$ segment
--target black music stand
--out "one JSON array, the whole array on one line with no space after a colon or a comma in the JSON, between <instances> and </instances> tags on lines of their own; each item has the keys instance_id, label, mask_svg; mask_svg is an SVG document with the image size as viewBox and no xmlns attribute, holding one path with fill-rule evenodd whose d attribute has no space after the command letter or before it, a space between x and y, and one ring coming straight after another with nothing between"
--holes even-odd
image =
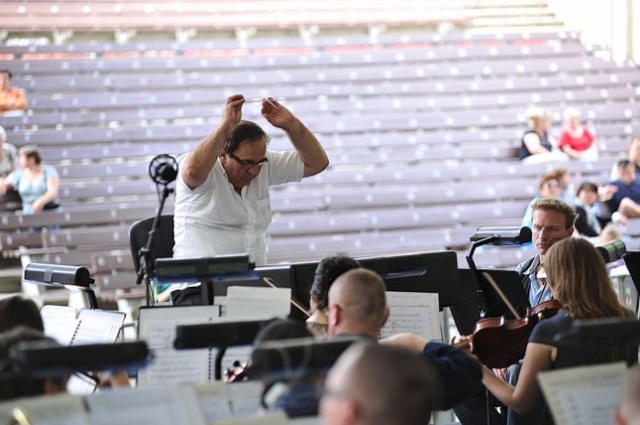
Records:
<instances>
[{"instance_id":1,"label":"black music stand","mask_svg":"<svg viewBox=\"0 0 640 425\"><path fill-rule=\"evenodd\" d=\"M254 321L244 321L217 323L190 325L180 325L176 327L176 337L174 341L174 348L179 349L217 348L215 362L215 368L214 377L217 381L222 379L222 359L228 347L252 345L258 333L270 320L256 320Z\"/></svg>"},{"instance_id":2,"label":"black music stand","mask_svg":"<svg viewBox=\"0 0 640 425\"><path fill-rule=\"evenodd\" d=\"M214 282L228 280L259 279L254 270L254 263L250 263L248 254L239 255L222 255L213 257L177 258L156 258L154 270L156 283L163 284L169 284L178 282L191 283L200 283L203 305L213 305L214 297Z\"/></svg>"},{"instance_id":3,"label":"black music stand","mask_svg":"<svg viewBox=\"0 0 640 425\"><path fill-rule=\"evenodd\" d=\"M640 305L640 251L627 251L622 257L628 270L635 287L638 295L636 301L636 310L635 312L637 316Z\"/></svg>"}]
</instances>

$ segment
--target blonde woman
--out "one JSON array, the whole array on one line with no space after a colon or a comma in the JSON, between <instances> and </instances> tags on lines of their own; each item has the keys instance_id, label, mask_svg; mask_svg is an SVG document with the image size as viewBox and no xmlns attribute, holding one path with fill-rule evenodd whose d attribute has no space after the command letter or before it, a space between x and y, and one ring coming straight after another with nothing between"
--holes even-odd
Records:
<instances>
[{"instance_id":1,"label":"blonde woman","mask_svg":"<svg viewBox=\"0 0 640 425\"><path fill-rule=\"evenodd\" d=\"M528 121L529 130L525 132L522 138L519 153L520 160L527 162L541 162L548 161L567 160L566 156L560 152L554 151L555 141L549 134L552 122L550 112L544 108L534 107L525 111L525 115Z\"/></svg>"}]
</instances>

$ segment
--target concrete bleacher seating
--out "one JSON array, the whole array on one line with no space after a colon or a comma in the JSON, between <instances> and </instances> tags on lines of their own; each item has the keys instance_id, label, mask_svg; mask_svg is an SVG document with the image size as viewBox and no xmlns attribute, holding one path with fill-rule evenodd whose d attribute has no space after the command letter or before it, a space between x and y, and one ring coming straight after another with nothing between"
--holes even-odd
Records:
<instances>
[{"instance_id":1,"label":"concrete bleacher seating","mask_svg":"<svg viewBox=\"0 0 640 425\"><path fill-rule=\"evenodd\" d=\"M297 37L197 40L182 42L71 43L58 45L9 46L0 64L14 71L14 84L26 88L31 108L24 117L0 117L0 124L9 129L9 142L19 146L35 143L41 146L44 160L56 166L61 176L60 196L65 211L31 216L7 214L0 217L3 249L17 253L20 246L47 251L51 262L77 261L89 266L110 293L132 282L132 268L121 240L107 242L114 231L155 212L157 193L148 176L148 160L165 152L175 156L188 151L218 124L223 97L239 90L249 97L282 96L284 104L301 117L318 136L332 159L330 168L317 176L272 190L273 223L269 231L269 258L272 262L316 260L339 250L357 256L464 246L475 227L487 224L518 225L527 202L534 196L538 177L553 165L519 165L514 156L525 125L524 110L533 104L553 109L557 121L564 106L579 106L588 125L595 130L601 149L601 161L566 163L581 178L601 182L631 133L639 130L637 68L631 64L605 61L593 53L598 48L582 46L576 34L553 31L495 35L453 31L445 34L423 33L311 37L307 39ZM48 247L42 238L57 233L37 231L53 224L69 239ZM288 149L290 145L282 133L270 131L272 149ZM95 233L95 246L72 243L86 227L88 240ZM258 104L244 107L245 118L260 120ZM499 264L507 266L519 256L505 254ZM36 227L35 235L23 230Z\"/></svg>"}]
</instances>

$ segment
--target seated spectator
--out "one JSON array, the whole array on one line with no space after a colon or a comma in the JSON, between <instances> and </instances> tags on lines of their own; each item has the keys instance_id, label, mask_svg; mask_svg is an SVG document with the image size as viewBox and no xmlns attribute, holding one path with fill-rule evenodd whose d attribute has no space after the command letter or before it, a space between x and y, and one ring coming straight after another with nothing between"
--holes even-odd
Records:
<instances>
[{"instance_id":1,"label":"seated spectator","mask_svg":"<svg viewBox=\"0 0 640 425\"><path fill-rule=\"evenodd\" d=\"M635 365L629 370L624 379L621 389L618 407L615 413L615 420L617 425L640 425L640 365Z\"/></svg>"},{"instance_id":2,"label":"seated spectator","mask_svg":"<svg viewBox=\"0 0 640 425\"><path fill-rule=\"evenodd\" d=\"M640 217L640 180L636 173L635 164L626 158L617 162L617 167L619 178L615 180L607 182L599 191L600 197L602 201L606 202L609 209L613 213L611 217L613 221L619 224L625 224L628 218L636 218Z\"/></svg>"},{"instance_id":3,"label":"seated spectator","mask_svg":"<svg viewBox=\"0 0 640 425\"><path fill-rule=\"evenodd\" d=\"M20 168L16 170L7 177L0 186L0 195L3 195L8 189L16 189L22 198L23 208L23 213L30 214L47 210L53 210L59 207L58 193L59 185L59 177L56 169L52 166L42 164L40 152L36 146L30 145L21 148L19 152L20 156L19 162Z\"/></svg>"},{"instance_id":4,"label":"seated spectator","mask_svg":"<svg viewBox=\"0 0 640 425\"><path fill-rule=\"evenodd\" d=\"M561 192L561 187L557 177L552 174L544 174L539 183L538 194L529 203L526 208L525 212L521 221L521 225L532 228L532 206L534 202L543 197L558 198Z\"/></svg>"},{"instance_id":5,"label":"seated spectator","mask_svg":"<svg viewBox=\"0 0 640 425\"><path fill-rule=\"evenodd\" d=\"M599 236L601 231L601 227L599 219L598 190L597 185L591 182L584 182L578 187L577 198L574 204L575 209L578 215L575 226L580 235L591 237Z\"/></svg>"},{"instance_id":6,"label":"seated spectator","mask_svg":"<svg viewBox=\"0 0 640 425\"><path fill-rule=\"evenodd\" d=\"M315 275L310 294L310 303L312 307L312 313L306 322L309 329L314 336L323 337L327 335L327 321L328 295L329 289L334 280L343 273L349 270L354 269L359 267L359 263L353 258L346 256L339 255L335 256L326 257L320 261L315 272Z\"/></svg>"},{"instance_id":7,"label":"seated spectator","mask_svg":"<svg viewBox=\"0 0 640 425\"><path fill-rule=\"evenodd\" d=\"M537 107L527 109L525 112L528 122L529 130L525 132L522 138L519 153L520 160L527 163L553 161L566 161L568 158L561 152L555 150L555 140L548 134L551 127L551 114L547 110Z\"/></svg>"},{"instance_id":8,"label":"seated spectator","mask_svg":"<svg viewBox=\"0 0 640 425\"><path fill-rule=\"evenodd\" d=\"M432 412L437 407L440 396L438 377L433 368L402 347L386 346L362 342L353 345L343 353L328 374L321 400L320 423L324 425L374 425L378 424L393 425L421 425L429 423Z\"/></svg>"},{"instance_id":9,"label":"seated spectator","mask_svg":"<svg viewBox=\"0 0 640 425\"><path fill-rule=\"evenodd\" d=\"M556 177L561 187L561 191L558 197L559 199L568 204L571 205L575 202L576 198L576 191L574 186L571 181L572 177L570 171L565 167L558 166L550 170L547 174L552 175Z\"/></svg>"},{"instance_id":10,"label":"seated spectator","mask_svg":"<svg viewBox=\"0 0 640 425\"><path fill-rule=\"evenodd\" d=\"M629 159L635 166L636 174L640 174L640 135L635 135L630 138L627 149L627 154L625 159ZM612 167L610 175L610 180L616 180L619 178L617 162Z\"/></svg>"},{"instance_id":11,"label":"seated spectator","mask_svg":"<svg viewBox=\"0 0 640 425\"><path fill-rule=\"evenodd\" d=\"M0 177L1 179L5 178L12 172L16 169L16 165L17 153L15 146L11 144L6 143L7 135L4 129L0 125Z\"/></svg>"},{"instance_id":12,"label":"seated spectator","mask_svg":"<svg viewBox=\"0 0 640 425\"><path fill-rule=\"evenodd\" d=\"M27 108L27 100L23 91L16 87L11 86L12 73L8 70L0 70L0 115L6 116L15 115L23 115Z\"/></svg>"},{"instance_id":13,"label":"seated spectator","mask_svg":"<svg viewBox=\"0 0 640 425\"><path fill-rule=\"evenodd\" d=\"M573 107L566 108L563 115L564 119L564 127L559 136L559 148L572 159L590 160L594 160L598 159L598 150L595 138L589 130L581 124L581 115L579 110Z\"/></svg>"}]
</instances>

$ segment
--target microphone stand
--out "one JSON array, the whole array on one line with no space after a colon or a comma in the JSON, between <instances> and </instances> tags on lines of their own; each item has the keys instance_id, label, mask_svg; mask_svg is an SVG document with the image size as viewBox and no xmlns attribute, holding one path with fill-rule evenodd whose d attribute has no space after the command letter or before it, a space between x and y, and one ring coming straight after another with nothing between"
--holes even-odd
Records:
<instances>
[{"instance_id":1,"label":"microphone stand","mask_svg":"<svg viewBox=\"0 0 640 425\"><path fill-rule=\"evenodd\" d=\"M138 254L140 267L137 278L137 284L141 284L142 280L145 279L146 297L147 306L157 303L156 295L152 288L152 284L151 280L154 274L151 252L153 248L155 234L159 226L160 220L166 199L174 191L167 186L170 182L164 183L164 187L157 212L149 232L146 246L139 249Z\"/></svg>"},{"instance_id":2,"label":"microphone stand","mask_svg":"<svg viewBox=\"0 0 640 425\"><path fill-rule=\"evenodd\" d=\"M491 235L491 236L475 241L470 244L470 250L466 257L467 262L472 273L475 278L479 288L476 292L480 299L482 306L478 313L478 319L484 319L489 307L488 303L483 290L486 286L483 275L482 277L479 273L472 257L477 247L494 242L500 236L496 235Z\"/></svg>"}]
</instances>

